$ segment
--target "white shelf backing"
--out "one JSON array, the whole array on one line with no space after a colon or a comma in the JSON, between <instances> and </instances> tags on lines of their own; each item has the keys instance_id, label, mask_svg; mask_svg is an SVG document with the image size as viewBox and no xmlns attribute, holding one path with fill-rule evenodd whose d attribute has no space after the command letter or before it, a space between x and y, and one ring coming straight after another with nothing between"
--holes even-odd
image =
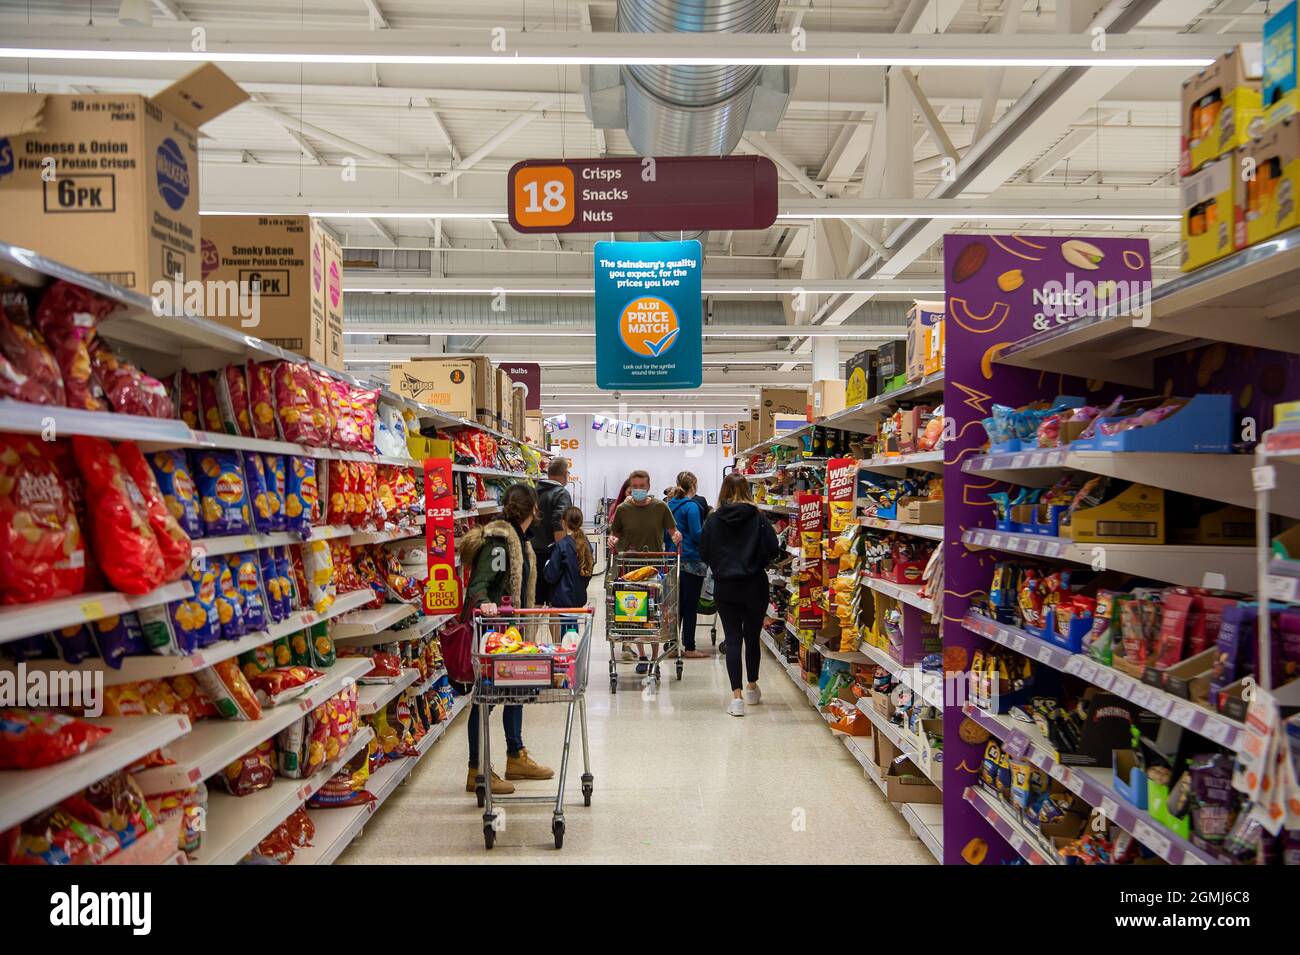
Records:
<instances>
[{"instance_id":1,"label":"white shelf backing","mask_svg":"<svg viewBox=\"0 0 1300 955\"><path fill-rule=\"evenodd\" d=\"M919 470L934 473L942 473L944 464L944 455L942 450L890 456L877 456L859 461L859 470L882 473L888 475L902 475L908 470Z\"/></svg>"},{"instance_id":2,"label":"white shelf backing","mask_svg":"<svg viewBox=\"0 0 1300 955\"><path fill-rule=\"evenodd\" d=\"M103 717L86 720L94 725L110 728L111 732L83 754L37 769L0 771L0 832L5 830L53 805L116 771L127 767L154 750L165 746L190 732L191 726L187 718L178 714L130 717Z\"/></svg>"},{"instance_id":3,"label":"white shelf backing","mask_svg":"<svg viewBox=\"0 0 1300 955\"><path fill-rule=\"evenodd\" d=\"M167 747L167 755L174 761L173 765L151 768L135 776L145 794L166 792L187 787L216 773L265 740L269 739L310 710L355 681L373 666L369 658L340 658L319 683L301 696L262 711L262 719L250 721L211 719L200 721L189 734Z\"/></svg>"},{"instance_id":4,"label":"white shelf backing","mask_svg":"<svg viewBox=\"0 0 1300 955\"><path fill-rule=\"evenodd\" d=\"M899 805L900 812L915 834L939 863L943 863L943 817L942 804L904 803Z\"/></svg>"},{"instance_id":5,"label":"white shelf backing","mask_svg":"<svg viewBox=\"0 0 1300 955\"><path fill-rule=\"evenodd\" d=\"M1148 321L1138 322L1130 315L1084 317L1031 336L1000 351L995 362L1149 388L1154 385L1153 359L1184 348L1201 339L1300 353L1300 323L1291 320L1298 314L1294 289L1300 276L1300 228L1292 230L1162 284L1151 296Z\"/></svg>"},{"instance_id":6,"label":"white shelf backing","mask_svg":"<svg viewBox=\"0 0 1300 955\"><path fill-rule=\"evenodd\" d=\"M1141 544L1077 543L1067 538L1005 532L984 528L966 529L962 535L963 542L973 548L983 548L1071 562L1091 566L1100 558L1104 559L1106 569L1132 574L1179 585L1246 591L1254 590L1257 582L1255 551L1252 547Z\"/></svg>"},{"instance_id":7,"label":"white shelf backing","mask_svg":"<svg viewBox=\"0 0 1300 955\"><path fill-rule=\"evenodd\" d=\"M974 807L996 832L1023 858L1031 865L1059 865L1061 860L1044 845L1014 816L1009 807L994 795L979 787L972 785L964 791L963 798Z\"/></svg>"},{"instance_id":8,"label":"white shelf backing","mask_svg":"<svg viewBox=\"0 0 1300 955\"><path fill-rule=\"evenodd\" d=\"M118 685L192 673L302 630L320 621L331 619L355 609L374 598L370 590L357 590L340 595L328 611L322 614L311 611L297 611L281 622L272 624L267 630L258 631L233 640L220 640L189 655L144 655L125 657L117 669L108 666L101 658L89 658L77 664L68 664L57 658L26 661L25 665L28 671L62 672L67 671L102 672L105 686ZM0 665L0 669L13 669L13 665Z\"/></svg>"},{"instance_id":9,"label":"white shelf backing","mask_svg":"<svg viewBox=\"0 0 1300 955\"><path fill-rule=\"evenodd\" d=\"M944 525L922 524L903 522L878 518L873 516L864 516L859 518L859 525L869 528L905 534L925 538L931 540L942 540L944 535Z\"/></svg>"},{"instance_id":10,"label":"white shelf backing","mask_svg":"<svg viewBox=\"0 0 1300 955\"><path fill-rule=\"evenodd\" d=\"M1174 833L1145 811L1136 808L1121 797L1112 787L1113 772L1110 767L1079 767L1059 764L1056 752L1032 724L1019 724L1010 717L986 713L968 703L963 708L963 713L1004 742L1008 746L1090 805L1102 810L1105 818L1132 835L1141 843L1170 864L1219 864L1215 858Z\"/></svg>"},{"instance_id":11,"label":"white shelf backing","mask_svg":"<svg viewBox=\"0 0 1300 955\"><path fill-rule=\"evenodd\" d=\"M371 646L389 643L419 639L435 631L447 623L454 621L455 617L451 615L440 615L429 617L419 617L415 626L403 628L392 627L373 633L362 633L351 635L334 635L335 643L356 647Z\"/></svg>"},{"instance_id":12,"label":"white shelf backing","mask_svg":"<svg viewBox=\"0 0 1300 955\"><path fill-rule=\"evenodd\" d=\"M419 678L419 671L412 668L404 668L400 677L389 682L364 684L358 687L358 710L361 716L371 715L385 708L390 701L398 696L408 687L415 683Z\"/></svg>"},{"instance_id":13,"label":"white shelf backing","mask_svg":"<svg viewBox=\"0 0 1300 955\"><path fill-rule=\"evenodd\" d=\"M976 456L963 461L964 471L1023 486L1042 487L1051 485L1067 469L1129 481L1254 509L1256 501L1251 482L1251 471L1255 463L1252 455L1234 454L1078 451L1060 448ZM1300 482L1281 483L1270 495L1271 511L1290 517L1300 517Z\"/></svg>"},{"instance_id":14,"label":"white shelf backing","mask_svg":"<svg viewBox=\"0 0 1300 955\"><path fill-rule=\"evenodd\" d=\"M353 735L344 751L307 779L293 779L277 776L270 787L244 796L235 796L218 789L210 788L201 845L190 864L219 865L235 865L264 838L301 806L368 744L374 734L370 727L362 726Z\"/></svg>"},{"instance_id":15,"label":"white shelf backing","mask_svg":"<svg viewBox=\"0 0 1300 955\"><path fill-rule=\"evenodd\" d=\"M172 582L143 595L129 595L117 592L102 592L84 593L37 603L0 606L0 643L12 641L178 600L193 597L193 586L188 579Z\"/></svg>"},{"instance_id":16,"label":"white shelf backing","mask_svg":"<svg viewBox=\"0 0 1300 955\"><path fill-rule=\"evenodd\" d=\"M404 620L409 616L418 612L418 607L413 604L393 603L379 608L354 611L338 620L333 629L337 637L344 638L378 634Z\"/></svg>"},{"instance_id":17,"label":"white shelf backing","mask_svg":"<svg viewBox=\"0 0 1300 955\"><path fill-rule=\"evenodd\" d=\"M1077 677L1145 708L1158 715L1235 751L1241 743L1244 726L1208 709L1147 684L1118 670L1097 663L1085 654L1075 654L1034 636L1021 629L969 613L963 621L963 627L1052 668Z\"/></svg>"},{"instance_id":18,"label":"white shelf backing","mask_svg":"<svg viewBox=\"0 0 1300 955\"><path fill-rule=\"evenodd\" d=\"M921 585L898 584L890 581L861 574L858 579L861 585L884 594L921 610L928 614L933 614L935 607L933 598L920 595Z\"/></svg>"}]
</instances>

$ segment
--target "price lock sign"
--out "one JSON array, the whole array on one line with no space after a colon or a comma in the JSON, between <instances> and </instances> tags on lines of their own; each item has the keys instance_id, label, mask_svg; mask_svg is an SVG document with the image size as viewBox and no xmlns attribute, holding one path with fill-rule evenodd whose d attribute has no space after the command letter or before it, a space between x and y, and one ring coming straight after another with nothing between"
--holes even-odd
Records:
<instances>
[{"instance_id":1,"label":"price lock sign","mask_svg":"<svg viewBox=\"0 0 1300 955\"><path fill-rule=\"evenodd\" d=\"M450 458L427 459L424 463L424 481L426 504L426 550L428 573L424 595L424 611L425 615L458 614L461 606L460 587L455 568L454 518L455 501L452 480L452 464Z\"/></svg>"}]
</instances>

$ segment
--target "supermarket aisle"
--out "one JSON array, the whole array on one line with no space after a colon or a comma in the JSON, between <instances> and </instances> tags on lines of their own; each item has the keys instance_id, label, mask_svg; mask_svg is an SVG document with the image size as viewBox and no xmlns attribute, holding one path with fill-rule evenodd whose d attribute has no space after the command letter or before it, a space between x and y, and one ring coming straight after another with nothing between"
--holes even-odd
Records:
<instances>
[{"instance_id":1,"label":"supermarket aisle","mask_svg":"<svg viewBox=\"0 0 1300 955\"><path fill-rule=\"evenodd\" d=\"M564 862L669 864L762 862L932 864L931 856L883 797L765 650L763 660L764 702L740 720L723 712L728 683L721 657L689 661L682 682L666 679L657 699L647 699L625 678L617 695L611 696L605 676L608 644L603 641L603 614L598 613L588 705L595 793L591 807L582 807L578 778L581 770L576 731L566 805L567 829L564 850L554 850L550 834L550 809L540 805L505 805L512 818L491 852L484 851L480 811L464 787L467 748L463 714L400 790L379 810L339 863ZM525 741L536 758L554 767L563 736L563 706L531 706L525 712ZM554 792L552 782L517 783L518 792ZM600 605L602 578L593 581L590 599ZM501 741L501 720L493 714L493 743ZM708 646L708 630L700 628L700 646Z\"/></svg>"}]
</instances>

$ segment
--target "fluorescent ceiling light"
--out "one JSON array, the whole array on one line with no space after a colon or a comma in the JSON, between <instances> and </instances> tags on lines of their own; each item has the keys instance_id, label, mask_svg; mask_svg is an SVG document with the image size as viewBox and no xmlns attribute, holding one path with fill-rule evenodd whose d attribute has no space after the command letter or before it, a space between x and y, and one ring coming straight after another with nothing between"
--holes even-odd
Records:
<instances>
[{"instance_id":1,"label":"fluorescent ceiling light","mask_svg":"<svg viewBox=\"0 0 1300 955\"><path fill-rule=\"evenodd\" d=\"M623 65L716 67L720 66L927 67L1043 68L1072 67L1133 69L1147 67L1199 69L1213 64L1213 58L1141 56L1108 58L1105 54L1026 57L970 54L945 56L904 53L885 56L747 55L723 55L669 56L595 51L579 54L468 53L464 52L415 54L366 52L316 53L290 50L266 52L212 48L208 50L121 48L110 45L88 48L0 47L0 57L45 60L89 60L123 62L149 62L286 64L502 66L548 66ZM123 40L122 44L140 42Z\"/></svg>"}]
</instances>

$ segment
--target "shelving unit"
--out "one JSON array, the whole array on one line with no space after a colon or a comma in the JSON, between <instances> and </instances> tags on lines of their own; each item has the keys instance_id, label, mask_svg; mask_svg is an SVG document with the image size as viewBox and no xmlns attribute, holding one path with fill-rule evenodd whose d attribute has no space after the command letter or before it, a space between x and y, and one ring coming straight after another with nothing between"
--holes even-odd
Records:
<instances>
[{"instance_id":1,"label":"shelving unit","mask_svg":"<svg viewBox=\"0 0 1300 955\"><path fill-rule=\"evenodd\" d=\"M901 602L917 608L928 614L934 614L935 604L933 598L920 595L921 585L900 584L863 574L859 577L861 585L889 596Z\"/></svg>"},{"instance_id":2,"label":"shelving unit","mask_svg":"<svg viewBox=\"0 0 1300 955\"><path fill-rule=\"evenodd\" d=\"M386 707L389 701L395 698L419 679L419 671L412 668L404 668L400 677L390 681L361 684L358 689L358 710L361 716L372 715Z\"/></svg>"},{"instance_id":3,"label":"shelving unit","mask_svg":"<svg viewBox=\"0 0 1300 955\"><path fill-rule=\"evenodd\" d=\"M358 610L343 617L333 626L336 638L348 639L354 637L375 635L387 630L413 614L418 613L419 609L415 604L391 603L375 609Z\"/></svg>"},{"instance_id":4,"label":"shelving unit","mask_svg":"<svg viewBox=\"0 0 1300 955\"><path fill-rule=\"evenodd\" d=\"M861 460L858 469L890 475L901 476L909 469L937 473L942 473L944 463L942 450L906 454L879 456Z\"/></svg>"},{"instance_id":5,"label":"shelving unit","mask_svg":"<svg viewBox=\"0 0 1300 955\"><path fill-rule=\"evenodd\" d=\"M872 516L864 516L859 518L859 524L873 529L905 534L938 541L943 539L944 535L943 525L919 524L883 519Z\"/></svg>"},{"instance_id":6,"label":"shelving unit","mask_svg":"<svg viewBox=\"0 0 1300 955\"><path fill-rule=\"evenodd\" d=\"M1044 846L1040 847L1038 838L1017 819L1003 802L980 787L970 786L963 791L963 799L975 807L998 834L1003 837L1014 850L1031 865L1061 865L1059 858Z\"/></svg>"},{"instance_id":7,"label":"shelving unit","mask_svg":"<svg viewBox=\"0 0 1300 955\"><path fill-rule=\"evenodd\" d=\"M146 594L130 595L117 592L84 593L33 604L19 604L0 607L0 643L4 643L163 604L191 596L194 589L187 579L166 584Z\"/></svg>"}]
</instances>

